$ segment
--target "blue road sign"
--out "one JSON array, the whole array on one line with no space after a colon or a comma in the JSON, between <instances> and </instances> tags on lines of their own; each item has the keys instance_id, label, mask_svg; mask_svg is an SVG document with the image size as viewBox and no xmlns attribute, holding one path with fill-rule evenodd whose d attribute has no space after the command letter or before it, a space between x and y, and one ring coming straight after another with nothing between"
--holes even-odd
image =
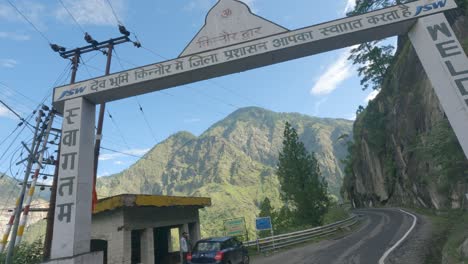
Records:
<instances>
[{"instance_id":1,"label":"blue road sign","mask_svg":"<svg viewBox=\"0 0 468 264\"><path fill-rule=\"evenodd\" d=\"M263 230L268 230L272 229L271 218L269 217L259 217L261 218L256 218L256 229L260 231Z\"/></svg>"}]
</instances>

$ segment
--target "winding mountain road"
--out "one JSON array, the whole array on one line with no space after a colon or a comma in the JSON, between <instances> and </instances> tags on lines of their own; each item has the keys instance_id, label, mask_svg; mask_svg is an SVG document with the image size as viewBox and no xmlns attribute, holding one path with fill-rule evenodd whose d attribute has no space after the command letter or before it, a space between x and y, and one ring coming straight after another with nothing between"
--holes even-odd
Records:
<instances>
[{"instance_id":1,"label":"winding mountain road","mask_svg":"<svg viewBox=\"0 0 468 264\"><path fill-rule=\"evenodd\" d=\"M363 223L355 232L344 237L327 240L318 243L306 245L301 247L278 253L265 257L254 258L251 263L256 264L363 264L418 263L423 263L428 239L430 235L430 224L425 219L399 209L366 209L354 211L354 213L359 214Z\"/></svg>"}]
</instances>

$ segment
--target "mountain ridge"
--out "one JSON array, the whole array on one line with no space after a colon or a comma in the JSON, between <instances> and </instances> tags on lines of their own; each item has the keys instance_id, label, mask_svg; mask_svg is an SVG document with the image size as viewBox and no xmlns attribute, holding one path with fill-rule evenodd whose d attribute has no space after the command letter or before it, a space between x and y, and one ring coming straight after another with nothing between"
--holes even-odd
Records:
<instances>
[{"instance_id":1,"label":"mountain ridge","mask_svg":"<svg viewBox=\"0 0 468 264\"><path fill-rule=\"evenodd\" d=\"M213 219L232 218L240 215L248 218L250 230L260 203L267 196L276 208L281 207L279 182L275 174L277 157L282 145L284 124L287 120L296 128L301 139L308 150L316 152L325 178L329 184L331 193L338 197L343 175L343 167L340 161L346 156L346 143L338 139L341 135L351 133L352 121L341 119L323 119L295 113L278 113L257 107L248 107L236 110L225 118L215 123L198 136L183 131L173 134L146 153L143 158L120 173L99 178L97 184L98 194L106 196L124 193L132 193L192 196L208 196L213 198L213 206L202 211L201 218L205 224L203 228L206 234L215 235L220 229L220 223L213 224Z\"/></svg>"}]
</instances>

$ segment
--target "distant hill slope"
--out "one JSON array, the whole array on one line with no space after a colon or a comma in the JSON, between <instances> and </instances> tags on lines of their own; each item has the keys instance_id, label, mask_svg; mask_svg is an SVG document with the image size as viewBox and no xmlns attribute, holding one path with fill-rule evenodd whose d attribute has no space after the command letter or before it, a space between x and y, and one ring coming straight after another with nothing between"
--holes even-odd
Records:
<instances>
[{"instance_id":1,"label":"distant hill slope","mask_svg":"<svg viewBox=\"0 0 468 264\"><path fill-rule=\"evenodd\" d=\"M97 183L99 195L107 196L125 193L207 196L212 198L213 206L202 211L203 230L205 234L214 235L221 230L222 220L237 217L245 217L251 229L261 201L266 197L270 198L276 207L280 207L279 190L279 183L275 173L277 157L282 145L284 124L287 120L295 127L308 150L316 152L324 178L328 181L330 192L338 197L343 175L341 160L347 155L346 144L338 139L341 135L352 133L352 121L340 119L322 119L294 113L278 113L255 107L250 107L238 110L214 125L198 137L186 132L179 132L157 145L141 159L129 168L118 174L100 178Z\"/></svg>"},{"instance_id":2,"label":"distant hill slope","mask_svg":"<svg viewBox=\"0 0 468 264\"><path fill-rule=\"evenodd\" d=\"M0 178L0 199L1 203L6 203L11 193L15 192L19 192L19 188L15 181L10 177L6 175L4 177ZM16 202L13 199L12 203Z\"/></svg>"},{"instance_id":3,"label":"distant hill slope","mask_svg":"<svg viewBox=\"0 0 468 264\"><path fill-rule=\"evenodd\" d=\"M6 225L12 213L7 210L13 208L21 190L16 181L10 177L5 175L2 179L0 177L0 235L3 235ZM44 200L43 196L48 196L48 189L41 191L37 188L32 204L33 208L48 208L48 201ZM33 224L40 220L45 218L46 213L42 212L31 212L30 217L28 221L28 226ZM44 233L45 229L39 229L34 232L38 232L38 235L35 235L35 239ZM29 234L29 226L25 233L26 238Z\"/></svg>"}]
</instances>

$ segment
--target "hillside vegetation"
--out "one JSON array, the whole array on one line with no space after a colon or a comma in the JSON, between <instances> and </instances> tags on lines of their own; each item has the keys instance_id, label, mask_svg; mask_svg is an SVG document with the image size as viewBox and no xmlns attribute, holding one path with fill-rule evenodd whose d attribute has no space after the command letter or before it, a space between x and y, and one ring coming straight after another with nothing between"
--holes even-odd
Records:
<instances>
[{"instance_id":1,"label":"hillside vegetation","mask_svg":"<svg viewBox=\"0 0 468 264\"><path fill-rule=\"evenodd\" d=\"M270 199L274 208L281 208L279 181L275 173L278 155L283 139L284 124L287 120L296 128L300 139L305 145L308 151L316 152L322 174L328 184L330 192L338 198L343 176L343 169L340 160L347 156L346 143L339 137L351 133L352 121L340 119L323 119L292 113L278 113L255 107L238 109L226 118L215 124L198 137L186 132L180 132L173 135L150 150L144 157L122 173L101 178L97 181L99 196L109 196L124 193L132 193L211 197L214 205L203 210L201 214L203 234L208 235L221 235L223 220L238 217L245 217L252 235L254 220L259 211L258 207L265 197Z\"/></svg>"}]
</instances>

